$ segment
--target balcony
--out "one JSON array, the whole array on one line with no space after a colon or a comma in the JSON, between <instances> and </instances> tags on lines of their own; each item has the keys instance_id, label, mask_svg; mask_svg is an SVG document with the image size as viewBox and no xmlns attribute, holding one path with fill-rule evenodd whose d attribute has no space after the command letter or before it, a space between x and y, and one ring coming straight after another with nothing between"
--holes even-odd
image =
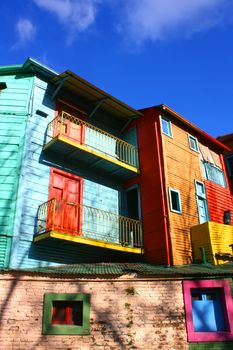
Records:
<instances>
[{"instance_id":1,"label":"balcony","mask_svg":"<svg viewBox=\"0 0 233 350\"><path fill-rule=\"evenodd\" d=\"M61 112L53 121L48 124L45 143L44 150L57 152L56 154L64 157L67 161L78 162L80 167L83 164L88 169L104 172L107 175L122 180L126 180L133 176L137 175L139 171L138 152L136 147L80 119L65 112Z\"/></svg>"},{"instance_id":2,"label":"balcony","mask_svg":"<svg viewBox=\"0 0 233 350\"><path fill-rule=\"evenodd\" d=\"M206 257L207 262L216 265L227 263L233 260L233 254L231 245L233 244L233 226L229 225L221 224L213 222L208 222L195 226L191 228L191 235L193 247L194 259L201 261L201 252L200 248L202 247L205 249Z\"/></svg>"},{"instance_id":3,"label":"balcony","mask_svg":"<svg viewBox=\"0 0 233 350\"><path fill-rule=\"evenodd\" d=\"M66 240L71 242L116 250L124 252L139 254L143 254L142 241L142 235L141 224L139 221L122 216L117 215L113 213L87 206L82 205L78 205L60 200L53 199L40 205L38 210L37 229L34 238L34 242L38 242L47 239L57 239Z\"/></svg>"}]
</instances>

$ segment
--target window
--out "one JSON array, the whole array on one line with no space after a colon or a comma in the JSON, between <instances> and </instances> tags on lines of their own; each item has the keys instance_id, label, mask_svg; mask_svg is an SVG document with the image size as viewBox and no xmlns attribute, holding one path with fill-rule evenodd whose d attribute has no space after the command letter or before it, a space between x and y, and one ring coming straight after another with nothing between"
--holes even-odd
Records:
<instances>
[{"instance_id":1,"label":"window","mask_svg":"<svg viewBox=\"0 0 233 350\"><path fill-rule=\"evenodd\" d=\"M197 152L199 151L198 146L198 140L194 137L190 135L188 135L189 145L190 149Z\"/></svg>"},{"instance_id":2,"label":"window","mask_svg":"<svg viewBox=\"0 0 233 350\"><path fill-rule=\"evenodd\" d=\"M182 211L181 207L180 192L178 190L169 188L169 194L170 206L170 210L177 213L181 213Z\"/></svg>"},{"instance_id":3,"label":"window","mask_svg":"<svg viewBox=\"0 0 233 350\"><path fill-rule=\"evenodd\" d=\"M230 177L233 176L233 155L228 156L226 158L226 162L228 173Z\"/></svg>"},{"instance_id":4,"label":"window","mask_svg":"<svg viewBox=\"0 0 233 350\"><path fill-rule=\"evenodd\" d=\"M90 334L90 294L50 294L46 293L44 297L43 325L42 330L42 334L51 334L82 335L86 335Z\"/></svg>"},{"instance_id":5,"label":"window","mask_svg":"<svg viewBox=\"0 0 233 350\"><path fill-rule=\"evenodd\" d=\"M209 217L207 203L205 189L205 187L203 183L198 181L195 181L196 195L198 211L199 219L200 224L205 222L209 220Z\"/></svg>"},{"instance_id":6,"label":"window","mask_svg":"<svg viewBox=\"0 0 233 350\"><path fill-rule=\"evenodd\" d=\"M172 129L170 120L169 120L165 117L163 116L161 119L161 123L162 133L171 137L172 137Z\"/></svg>"},{"instance_id":7,"label":"window","mask_svg":"<svg viewBox=\"0 0 233 350\"><path fill-rule=\"evenodd\" d=\"M204 174L204 177L208 180L213 182L223 187L226 187L226 183L224 174L222 170L211 163L204 161L202 161L202 165Z\"/></svg>"},{"instance_id":8,"label":"window","mask_svg":"<svg viewBox=\"0 0 233 350\"><path fill-rule=\"evenodd\" d=\"M210 280L200 280L198 281L184 281L183 284L184 298L188 339L191 342L223 341L233 340L233 305L229 281L225 280L220 281Z\"/></svg>"}]
</instances>

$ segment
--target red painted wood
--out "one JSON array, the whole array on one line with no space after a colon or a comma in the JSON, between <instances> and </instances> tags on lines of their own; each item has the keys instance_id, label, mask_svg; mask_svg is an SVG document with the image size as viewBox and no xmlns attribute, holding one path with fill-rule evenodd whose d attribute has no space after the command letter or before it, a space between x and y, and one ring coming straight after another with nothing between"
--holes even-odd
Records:
<instances>
[{"instance_id":1,"label":"red painted wood","mask_svg":"<svg viewBox=\"0 0 233 350\"><path fill-rule=\"evenodd\" d=\"M129 187L137 183L140 189L143 232L143 242L146 260L153 263L168 265L172 264L171 257L171 247L170 240L168 236L167 210L163 185L164 181L163 161L161 153L162 149L159 122L159 113L152 108L144 110L144 116L135 121L131 126L136 125L138 133L139 156L140 162L140 168L141 174L125 183L125 187Z\"/></svg>"},{"instance_id":2,"label":"red painted wood","mask_svg":"<svg viewBox=\"0 0 233 350\"><path fill-rule=\"evenodd\" d=\"M206 180L205 183L206 192L209 212L210 217L210 221L211 221L224 224L223 223L223 219L224 211L229 210L231 211L231 225L233 225L233 207L232 198L229 189L229 187L224 188L210 181Z\"/></svg>"},{"instance_id":3,"label":"red painted wood","mask_svg":"<svg viewBox=\"0 0 233 350\"><path fill-rule=\"evenodd\" d=\"M77 176L52 168L51 171L50 183L49 192L49 199L55 198L56 200L55 212L53 214L53 210L52 206L49 210L50 212L48 216L47 227L49 227L56 230L57 229L62 232L76 234L80 233L81 221L81 215L82 211L81 208L83 192L83 179Z\"/></svg>"}]
</instances>

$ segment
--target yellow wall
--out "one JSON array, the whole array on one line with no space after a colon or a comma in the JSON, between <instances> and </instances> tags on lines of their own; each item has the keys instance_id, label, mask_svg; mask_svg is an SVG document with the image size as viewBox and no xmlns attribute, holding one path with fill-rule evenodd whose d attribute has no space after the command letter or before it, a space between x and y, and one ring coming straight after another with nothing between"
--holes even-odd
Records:
<instances>
[{"instance_id":1,"label":"yellow wall","mask_svg":"<svg viewBox=\"0 0 233 350\"><path fill-rule=\"evenodd\" d=\"M191 228L191 232L193 248L194 258L196 260L201 260L200 247L204 247L206 252L206 257L208 262L214 264L214 265L223 264L227 262L227 260L220 259L216 259L215 255L218 253L232 254L232 248L228 246L233 243L233 226L229 225L220 224L212 222L208 222L203 224L195 226Z\"/></svg>"}]
</instances>

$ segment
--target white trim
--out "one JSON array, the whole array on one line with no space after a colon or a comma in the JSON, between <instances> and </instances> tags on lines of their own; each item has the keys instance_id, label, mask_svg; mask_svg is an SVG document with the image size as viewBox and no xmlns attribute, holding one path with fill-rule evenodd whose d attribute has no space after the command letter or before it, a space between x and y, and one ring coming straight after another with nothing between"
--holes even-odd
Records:
<instances>
[{"instance_id":1,"label":"white trim","mask_svg":"<svg viewBox=\"0 0 233 350\"><path fill-rule=\"evenodd\" d=\"M176 189L172 188L168 188L169 195L170 209L173 212L177 213L182 214L182 207L181 202L180 191ZM180 210L173 209L172 203L172 199L171 194L173 192L177 194L178 194L178 202L180 209Z\"/></svg>"},{"instance_id":2,"label":"white trim","mask_svg":"<svg viewBox=\"0 0 233 350\"><path fill-rule=\"evenodd\" d=\"M165 135L169 137L173 138L172 125L171 121L170 120L170 119L163 115L160 115L160 120L161 132ZM168 128L170 131L170 133L168 133L164 132L162 126L162 121L164 120L168 123L169 127Z\"/></svg>"},{"instance_id":3,"label":"white trim","mask_svg":"<svg viewBox=\"0 0 233 350\"><path fill-rule=\"evenodd\" d=\"M190 134L188 134L188 136L189 148L194 151L198 153L199 153L198 139L192 135ZM190 141L191 139L195 142L196 146L196 148L191 147L191 143Z\"/></svg>"}]
</instances>

